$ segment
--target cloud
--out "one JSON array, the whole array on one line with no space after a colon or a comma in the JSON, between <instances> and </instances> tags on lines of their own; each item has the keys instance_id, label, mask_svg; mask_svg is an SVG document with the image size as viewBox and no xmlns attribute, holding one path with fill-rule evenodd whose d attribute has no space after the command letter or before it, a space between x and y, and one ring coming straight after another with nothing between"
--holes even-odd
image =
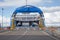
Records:
<instances>
[{"instance_id":1,"label":"cloud","mask_svg":"<svg viewBox=\"0 0 60 40\"><path fill-rule=\"evenodd\" d=\"M31 4L32 5L42 2L42 0L37 0L39 1L35 0L27 0L27 4Z\"/></svg>"},{"instance_id":2,"label":"cloud","mask_svg":"<svg viewBox=\"0 0 60 40\"><path fill-rule=\"evenodd\" d=\"M53 13L44 13L45 18L45 22L46 26L60 26L59 23L60 25L60 12L55 12ZM58 14L57 15L57 13L58 13Z\"/></svg>"},{"instance_id":3,"label":"cloud","mask_svg":"<svg viewBox=\"0 0 60 40\"><path fill-rule=\"evenodd\" d=\"M50 13L60 11L60 6L57 6L53 7L39 7L43 10L44 14L45 12Z\"/></svg>"},{"instance_id":4,"label":"cloud","mask_svg":"<svg viewBox=\"0 0 60 40\"><path fill-rule=\"evenodd\" d=\"M0 6L19 6L26 5L26 0L4 0L4 2L0 2ZM53 1L51 0L47 1L49 0L27 0L27 4L30 5L35 5L36 7L36 4L47 3L51 3Z\"/></svg>"},{"instance_id":5,"label":"cloud","mask_svg":"<svg viewBox=\"0 0 60 40\"><path fill-rule=\"evenodd\" d=\"M45 21L46 25L50 25L48 24L52 25L56 26L59 25L60 27L59 23L60 25L60 6L56 6L58 7L40 7L38 8L42 9L43 12L45 17ZM56 25L54 25L54 24L55 24Z\"/></svg>"},{"instance_id":6,"label":"cloud","mask_svg":"<svg viewBox=\"0 0 60 40\"><path fill-rule=\"evenodd\" d=\"M18 6L25 5L25 0L20 0L22 1L18 0L5 0L5 2L0 2L0 6Z\"/></svg>"},{"instance_id":7,"label":"cloud","mask_svg":"<svg viewBox=\"0 0 60 40\"><path fill-rule=\"evenodd\" d=\"M10 24L10 18L8 18L4 16L3 17L3 26L9 26ZM0 22L2 26L2 16L0 14Z\"/></svg>"},{"instance_id":8,"label":"cloud","mask_svg":"<svg viewBox=\"0 0 60 40\"><path fill-rule=\"evenodd\" d=\"M60 12L56 12L52 13L44 13L45 18L47 23L49 23L60 22L60 15L59 17L60 13ZM58 13L58 14L57 15L57 13Z\"/></svg>"},{"instance_id":9,"label":"cloud","mask_svg":"<svg viewBox=\"0 0 60 40\"><path fill-rule=\"evenodd\" d=\"M50 0L41 0L45 3L52 3L54 1Z\"/></svg>"}]
</instances>

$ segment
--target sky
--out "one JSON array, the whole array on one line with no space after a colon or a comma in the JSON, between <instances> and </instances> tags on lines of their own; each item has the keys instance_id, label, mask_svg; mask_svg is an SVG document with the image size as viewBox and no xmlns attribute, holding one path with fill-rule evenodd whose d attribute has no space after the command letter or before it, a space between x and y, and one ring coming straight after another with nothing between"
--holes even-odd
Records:
<instances>
[{"instance_id":1,"label":"sky","mask_svg":"<svg viewBox=\"0 0 60 40\"><path fill-rule=\"evenodd\" d=\"M27 5L32 5L37 7L41 9L43 12L45 20L45 25L48 26L60 26L60 0L27 0ZM3 13L3 20L4 18L3 22L4 26L9 26L10 24L11 16L16 9L16 8L20 7L24 5L26 5L26 0L0 0L0 23L2 23L2 15L1 17L2 13L2 8L4 8Z\"/></svg>"}]
</instances>

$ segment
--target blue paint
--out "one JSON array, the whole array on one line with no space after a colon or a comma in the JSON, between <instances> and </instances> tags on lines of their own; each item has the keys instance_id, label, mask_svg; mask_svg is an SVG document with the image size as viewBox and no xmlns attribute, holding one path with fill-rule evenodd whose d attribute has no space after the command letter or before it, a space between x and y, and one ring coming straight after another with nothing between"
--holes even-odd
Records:
<instances>
[{"instance_id":1,"label":"blue paint","mask_svg":"<svg viewBox=\"0 0 60 40\"><path fill-rule=\"evenodd\" d=\"M43 12L38 8L34 6L28 5L24 5L26 6L19 7L15 10L13 14L21 13L25 12L23 13L27 12L29 13L32 12L37 12L42 16L43 16Z\"/></svg>"}]
</instances>

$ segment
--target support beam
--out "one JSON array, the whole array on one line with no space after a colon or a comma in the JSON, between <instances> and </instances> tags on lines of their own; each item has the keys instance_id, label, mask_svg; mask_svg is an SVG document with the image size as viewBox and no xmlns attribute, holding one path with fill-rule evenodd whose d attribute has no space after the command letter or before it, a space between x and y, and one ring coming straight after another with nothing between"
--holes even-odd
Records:
<instances>
[{"instance_id":1,"label":"support beam","mask_svg":"<svg viewBox=\"0 0 60 40\"><path fill-rule=\"evenodd\" d=\"M39 27L42 28L44 27L44 23L43 19L40 19L39 23Z\"/></svg>"},{"instance_id":2,"label":"support beam","mask_svg":"<svg viewBox=\"0 0 60 40\"><path fill-rule=\"evenodd\" d=\"M14 19L12 19L12 21L11 30L13 30L15 28Z\"/></svg>"},{"instance_id":3,"label":"support beam","mask_svg":"<svg viewBox=\"0 0 60 40\"><path fill-rule=\"evenodd\" d=\"M21 24L20 26L22 26L22 21Z\"/></svg>"},{"instance_id":4,"label":"support beam","mask_svg":"<svg viewBox=\"0 0 60 40\"><path fill-rule=\"evenodd\" d=\"M33 25L32 24L31 20L29 23L29 26Z\"/></svg>"}]
</instances>

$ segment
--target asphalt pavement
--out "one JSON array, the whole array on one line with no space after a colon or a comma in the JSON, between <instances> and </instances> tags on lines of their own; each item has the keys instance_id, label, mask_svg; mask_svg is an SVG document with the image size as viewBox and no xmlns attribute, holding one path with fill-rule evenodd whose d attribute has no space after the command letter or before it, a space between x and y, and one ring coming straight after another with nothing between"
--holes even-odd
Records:
<instances>
[{"instance_id":1,"label":"asphalt pavement","mask_svg":"<svg viewBox=\"0 0 60 40\"><path fill-rule=\"evenodd\" d=\"M50 36L50 35L43 31L38 29L39 28L19 28L18 30L18 28L12 31L9 31L1 33L0 34L0 40L59 40L57 39L56 39Z\"/></svg>"}]
</instances>

